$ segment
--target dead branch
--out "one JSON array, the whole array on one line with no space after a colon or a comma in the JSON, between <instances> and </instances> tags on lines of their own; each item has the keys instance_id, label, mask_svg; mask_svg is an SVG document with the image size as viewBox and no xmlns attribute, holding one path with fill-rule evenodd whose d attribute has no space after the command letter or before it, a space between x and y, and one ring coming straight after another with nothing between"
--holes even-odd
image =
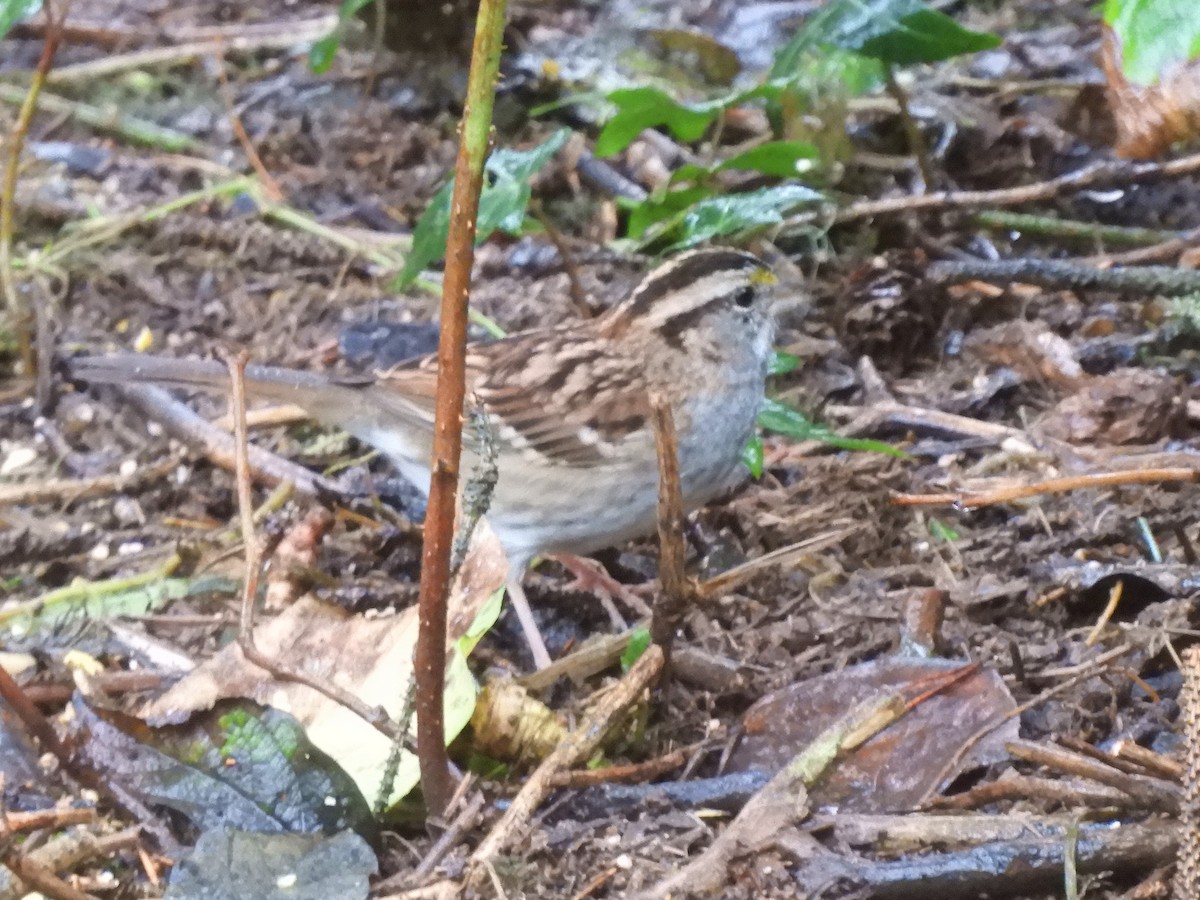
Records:
<instances>
[{"instance_id":1,"label":"dead branch","mask_svg":"<svg viewBox=\"0 0 1200 900\"><path fill-rule=\"evenodd\" d=\"M154 385L120 385L116 388L152 421L160 423L169 433L190 445L197 446L212 463L228 470L236 469L236 442L229 434L215 427L165 390ZM273 486L287 482L294 484L297 490L312 495L343 496L345 492L337 483L256 446L250 446L247 452L252 480Z\"/></svg>"},{"instance_id":2,"label":"dead branch","mask_svg":"<svg viewBox=\"0 0 1200 900\"><path fill-rule=\"evenodd\" d=\"M997 283L1024 283L1055 290L1100 290L1124 294L1181 296L1200 292L1200 274L1193 270L1166 266L1120 267L1103 269L1064 261L1035 258L1023 258L998 261L978 260L946 260L933 262L926 267L925 276L929 281L939 284L975 280Z\"/></svg>"}]
</instances>

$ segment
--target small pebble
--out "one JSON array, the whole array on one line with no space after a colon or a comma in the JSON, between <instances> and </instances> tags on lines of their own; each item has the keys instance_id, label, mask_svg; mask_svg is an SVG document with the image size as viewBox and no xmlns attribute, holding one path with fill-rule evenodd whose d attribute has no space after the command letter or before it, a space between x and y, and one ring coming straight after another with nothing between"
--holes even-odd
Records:
<instances>
[{"instance_id":1,"label":"small pebble","mask_svg":"<svg viewBox=\"0 0 1200 900\"><path fill-rule=\"evenodd\" d=\"M130 477L137 471L138 467L137 461L132 459L126 459L120 465L119 472L122 477Z\"/></svg>"}]
</instances>

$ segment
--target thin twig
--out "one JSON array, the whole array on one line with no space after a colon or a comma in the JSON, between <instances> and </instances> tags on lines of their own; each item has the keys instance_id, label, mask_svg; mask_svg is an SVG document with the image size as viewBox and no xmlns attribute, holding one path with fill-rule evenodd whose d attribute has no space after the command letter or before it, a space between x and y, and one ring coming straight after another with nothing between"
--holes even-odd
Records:
<instances>
[{"instance_id":1,"label":"thin twig","mask_svg":"<svg viewBox=\"0 0 1200 900\"><path fill-rule=\"evenodd\" d=\"M467 888L478 888L487 874L487 868L506 847L519 845L527 831L531 817L552 789L559 773L576 766L591 756L613 723L657 678L663 665L663 655L659 647L651 645L614 688L606 691L579 726L567 735L526 781L504 815L493 827L471 856L466 881Z\"/></svg>"},{"instance_id":2,"label":"thin twig","mask_svg":"<svg viewBox=\"0 0 1200 900\"><path fill-rule=\"evenodd\" d=\"M1100 161L1053 179L1017 187L986 191L943 191L922 195L863 201L844 207L833 214L831 224L840 224L882 216L954 209L973 209L1017 205L1051 199L1063 192L1114 183L1134 183L1158 177L1177 177L1200 172L1200 152L1163 163L1139 163ZM805 211L789 217L786 226L819 223L827 218L825 211Z\"/></svg>"},{"instance_id":3,"label":"thin twig","mask_svg":"<svg viewBox=\"0 0 1200 900\"><path fill-rule=\"evenodd\" d=\"M986 491L968 493L914 494L898 494L892 497L893 504L905 506L955 506L963 508L975 508L1048 494L1064 493L1083 489L1109 487L1131 484L1174 482L1188 482L1200 480L1200 469L1178 468L1163 468L1104 472L1049 479L1031 484L1005 486Z\"/></svg>"},{"instance_id":4,"label":"thin twig","mask_svg":"<svg viewBox=\"0 0 1200 900\"><path fill-rule=\"evenodd\" d=\"M273 203L282 203L286 199L283 190L263 162L240 117L237 112L234 95L226 74L222 52L214 52L213 57L223 100L230 125L234 135L259 179L266 197Z\"/></svg>"}]
</instances>

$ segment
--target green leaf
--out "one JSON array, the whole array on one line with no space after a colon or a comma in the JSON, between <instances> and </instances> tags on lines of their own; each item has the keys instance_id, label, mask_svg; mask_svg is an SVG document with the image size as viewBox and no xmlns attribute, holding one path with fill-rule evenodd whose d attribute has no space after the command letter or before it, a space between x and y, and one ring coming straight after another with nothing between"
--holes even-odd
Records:
<instances>
[{"instance_id":1,"label":"green leaf","mask_svg":"<svg viewBox=\"0 0 1200 900\"><path fill-rule=\"evenodd\" d=\"M1103 9L1103 20L1111 26L1121 42L1124 74L1132 82L1143 85L1153 85L1168 71L1200 56L1200 17L1194 0L1106 0Z\"/></svg>"},{"instance_id":2,"label":"green leaf","mask_svg":"<svg viewBox=\"0 0 1200 900\"><path fill-rule=\"evenodd\" d=\"M641 239L650 227L670 219L681 218L684 212L703 199L713 196L715 192L713 188L706 186L695 186L653 195L632 208L627 225L627 236L634 239Z\"/></svg>"},{"instance_id":3,"label":"green leaf","mask_svg":"<svg viewBox=\"0 0 1200 900\"><path fill-rule=\"evenodd\" d=\"M667 250L676 251L699 245L716 237L731 235L782 223L785 215L802 205L823 199L821 194L807 187L793 184L764 188L756 191L726 196L712 197L696 204L683 215L679 224L679 237Z\"/></svg>"},{"instance_id":4,"label":"green leaf","mask_svg":"<svg viewBox=\"0 0 1200 900\"><path fill-rule=\"evenodd\" d=\"M650 645L651 637L649 630L644 627L635 628L620 659L622 671L627 672L631 668Z\"/></svg>"},{"instance_id":5,"label":"green leaf","mask_svg":"<svg viewBox=\"0 0 1200 900\"><path fill-rule=\"evenodd\" d=\"M883 453L897 458L908 459L908 454L883 442L871 440L847 438L838 435L826 426L814 423L801 413L775 400L769 398L764 400L758 415L758 423L763 429L781 434L799 440L817 440L840 449Z\"/></svg>"},{"instance_id":6,"label":"green leaf","mask_svg":"<svg viewBox=\"0 0 1200 900\"><path fill-rule=\"evenodd\" d=\"M341 29L336 27L326 36L316 41L310 49L308 60L311 71L317 74L324 74L330 67L341 41Z\"/></svg>"},{"instance_id":7,"label":"green leaf","mask_svg":"<svg viewBox=\"0 0 1200 900\"><path fill-rule=\"evenodd\" d=\"M957 56L994 48L1000 45L1001 39L996 35L968 30L943 13L930 9L921 9L901 18L894 30L867 41L856 50L864 55L894 65L907 65L936 62Z\"/></svg>"},{"instance_id":8,"label":"green leaf","mask_svg":"<svg viewBox=\"0 0 1200 900\"><path fill-rule=\"evenodd\" d=\"M764 446L761 434L756 433L744 447L742 453L742 461L746 466L755 480L761 479L764 468Z\"/></svg>"},{"instance_id":9,"label":"green leaf","mask_svg":"<svg viewBox=\"0 0 1200 900\"><path fill-rule=\"evenodd\" d=\"M934 538L949 543L959 539L959 534L952 527L938 519L934 518L929 521L929 529L930 533Z\"/></svg>"},{"instance_id":10,"label":"green leaf","mask_svg":"<svg viewBox=\"0 0 1200 900\"><path fill-rule=\"evenodd\" d=\"M315 42L309 52L309 66L314 73L321 74L328 70L339 47L348 21L361 9L376 0L343 0L339 8L338 21L333 30L326 36Z\"/></svg>"},{"instance_id":11,"label":"green leaf","mask_svg":"<svg viewBox=\"0 0 1200 900\"><path fill-rule=\"evenodd\" d=\"M999 46L1000 38L995 35L965 29L949 17L932 9L920 0L833 0L808 22L777 54L772 70L772 77L790 77L795 75L803 58L822 47L835 47L895 65L931 62Z\"/></svg>"},{"instance_id":12,"label":"green leaf","mask_svg":"<svg viewBox=\"0 0 1200 900\"><path fill-rule=\"evenodd\" d=\"M794 178L798 174L811 168L813 163L819 156L817 148L810 143L795 141L770 141L738 154L723 162L718 166L718 170L756 171L766 175Z\"/></svg>"},{"instance_id":13,"label":"green leaf","mask_svg":"<svg viewBox=\"0 0 1200 900\"><path fill-rule=\"evenodd\" d=\"M652 87L638 87L611 91L607 98L618 110L606 123L596 141L595 152L598 157L611 156L626 148L644 129L665 126L678 141L689 142L699 139L723 107L724 101L695 104L681 103L660 89Z\"/></svg>"},{"instance_id":14,"label":"green leaf","mask_svg":"<svg viewBox=\"0 0 1200 900\"><path fill-rule=\"evenodd\" d=\"M42 4L41 0L0 0L0 38L4 37L16 23L33 15L40 10Z\"/></svg>"},{"instance_id":15,"label":"green leaf","mask_svg":"<svg viewBox=\"0 0 1200 900\"><path fill-rule=\"evenodd\" d=\"M800 358L793 354L787 353L783 351L774 350L769 361L768 374L772 376L780 375L789 373L795 370L800 364Z\"/></svg>"},{"instance_id":16,"label":"green leaf","mask_svg":"<svg viewBox=\"0 0 1200 900\"><path fill-rule=\"evenodd\" d=\"M475 242L480 244L498 230L517 235L523 226L531 191L529 180L564 145L570 134L569 129L560 129L540 145L526 150L501 149L494 152L485 164L485 183L481 191ZM454 182L452 177L436 194L420 218L414 230L412 246L401 272L397 277L395 287L400 288L410 283L426 267L444 256L450 221L450 205Z\"/></svg>"}]
</instances>

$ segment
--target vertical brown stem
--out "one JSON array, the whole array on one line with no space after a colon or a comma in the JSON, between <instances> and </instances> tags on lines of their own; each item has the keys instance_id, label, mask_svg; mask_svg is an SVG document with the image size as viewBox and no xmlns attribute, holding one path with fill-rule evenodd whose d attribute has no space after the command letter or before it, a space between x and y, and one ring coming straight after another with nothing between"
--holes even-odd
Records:
<instances>
[{"instance_id":1,"label":"vertical brown stem","mask_svg":"<svg viewBox=\"0 0 1200 900\"><path fill-rule=\"evenodd\" d=\"M445 746L443 698L445 686L446 604L461 452L468 297L474 250L477 211L489 141L492 112L507 5L506 0L480 0L467 91L460 131L440 314L441 330L438 353L438 376L429 504L425 525L419 603L419 632L414 664L417 686L417 744L423 792L429 811L437 816L444 810L453 792Z\"/></svg>"},{"instance_id":2,"label":"vertical brown stem","mask_svg":"<svg viewBox=\"0 0 1200 900\"><path fill-rule=\"evenodd\" d=\"M684 610L696 598L697 588L685 575L686 548L683 533L684 513L678 455L678 441L671 408L664 396L653 393L649 399L653 415L659 475L657 516L660 545L659 576L661 591L654 605L650 630L652 640L664 649L664 674L668 671L673 638Z\"/></svg>"}]
</instances>

